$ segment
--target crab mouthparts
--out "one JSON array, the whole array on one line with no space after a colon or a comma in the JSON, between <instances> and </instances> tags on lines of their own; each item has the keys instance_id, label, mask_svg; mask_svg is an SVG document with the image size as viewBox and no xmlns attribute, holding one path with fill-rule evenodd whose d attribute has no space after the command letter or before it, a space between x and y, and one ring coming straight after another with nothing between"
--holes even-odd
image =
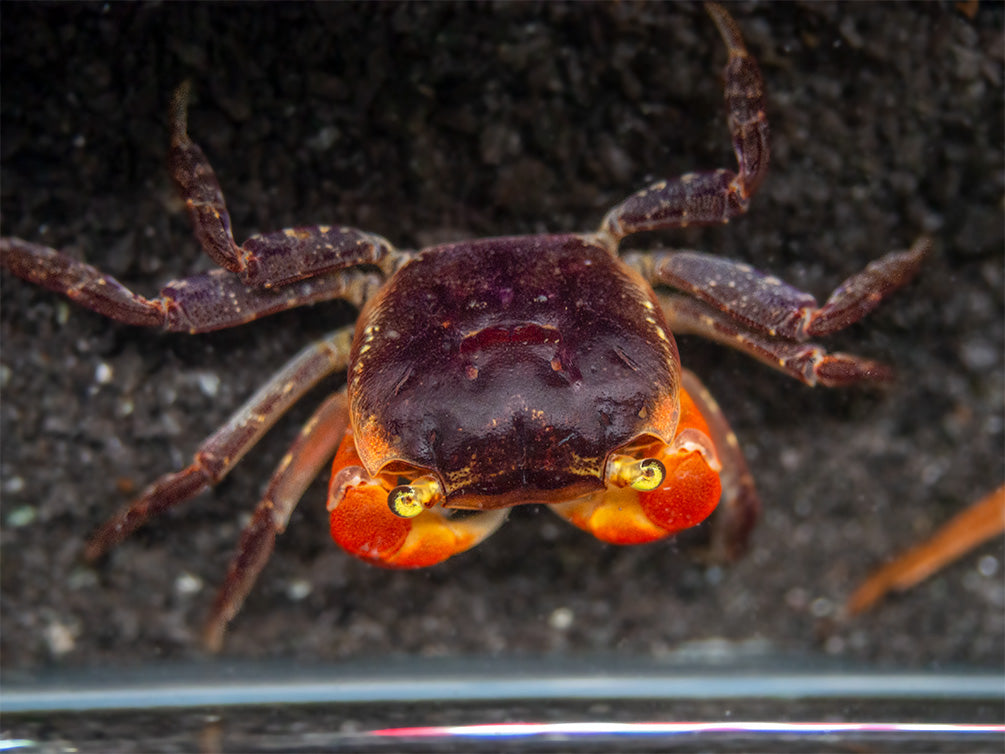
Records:
<instances>
[{"instance_id":1,"label":"crab mouthparts","mask_svg":"<svg viewBox=\"0 0 1005 754\"><path fill-rule=\"evenodd\" d=\"M444 503L444 507L454 509L487 511L527 504L551 504L573 500L603 488L603 483L598 477L583 477L573 478L568 474L562 474L567 483L551 488L539 486L525 479L523 483L511 479L506 486L510 488L503 491L487 492L478 489L481 485L465 488L448 495ZM552 481L559 481L559 475L552 474Z\"/></svg>"}]
</instances>

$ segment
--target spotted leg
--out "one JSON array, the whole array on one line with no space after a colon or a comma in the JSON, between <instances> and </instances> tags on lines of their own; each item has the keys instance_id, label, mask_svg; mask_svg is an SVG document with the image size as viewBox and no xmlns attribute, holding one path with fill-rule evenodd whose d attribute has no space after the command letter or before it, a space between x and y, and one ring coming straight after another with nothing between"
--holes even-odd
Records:
<instances>
[{"instance_id":1,"label":"spotted leg","mask_svg":"<svg viewBox=\"0 0 1005 754\"><path fill-rule=\"evenodd\" d=\"M763 82L757 64L747 51L738 28L728 13L718 4L706 2L706 7L728 49L729 57L724 73L725 91L729 127L738 164L737 172L724 169L693 173L652 185L628 198L609 212L602 223L601 232L618 240L629 234L649 230L726 222L746 211L751 197L760 185L766 173L769 158L768 129L763 100Z\"/></svg>"},{"instance_id":2,"label":"spotted leg","mask_svg":"<svg viewBox=\"0 0 1005 754\"><path fill-rule=\"evenodd\" d=\"M188 210L196 237L208 255L223 268L237 274L245 285L268 288L319 275L332 270L363 264L394 264L393 246L382 237L352 228L325 225L293 228L252 236L242 245L236 245L222 190L213 170L199 146L192 142L187 133L187 106L189 87L186 81L176 92L172 100L170 170Z\"/></svg>"},{"instance_id":3,"label":"spotted leg","mask_svg":"<svg viewBox=\"0 0 1005 754\"><path fill-rule=\"evenodd\" d=\"M478 544L493 533L506 520L508 509L473 513L448 510L430 500L416 506L416 510L406 514L392 512L389 496L399 483L397 476L387 479L388 474L372 477L363 466L356 447L354 435L350 428L346 433L334 460L328 499L331 535L336 542L349 553L372 564L388 568L421 568L439 563ZM422 478L410 482L417 487L422 487Z\"/></svg>"},{"instance_id":4,"label":"spotted leg","mask_svg":"<svg viewBox=\"0 0 1005 754\"><path fill-rule=\"evenodd\" d=\"M227 624L238 612L273 551L276 536L284 531L291 515L307 488L333 456L348 425L348 405L345 390L329 397L312 415L278 466L250 521L244 528L238 548L231 562L227 577L218 593L204 631L204 643L210 651L219 651Z\"/></svg>"},{"instance_id":5,"label":"spotted leg","mask_svg":"<svg viewBox=\"0 0 1005 754\"><path fill-rule=\"evenodd\" d=\"M712 307L683 295L673 294L660 294L659 299L669 326L675 334L695 334L738 350L810 386L819 384L828 387L840 387L864 382L881 383L891 381L894 373L888 365L846 353L831 353L815 343L799 343L771 337L748 329Z\"/></svg>"},{"instance_id":6,"label":"spotted leg","mask_svg":"<svg viewBox=\"0 0 1005 754\"><path fill-rule=\"evenodd\" d=\"M377 273L354 270L336 270L278 288L250 288L226 270L217 270L169 283L156 298L146 298L131 291L114 278L93 267L50 248L15 238L1 238L0 243L0 265L22 279L66 296L79 305L117 321L133 325L165 328L169 331L197 333L232 327L281 311L326 300L341 299L360 306L381 283L381 276Z\"/></svg>"},{"instance_id":7,"label":"spotted leg","mask_svg":"<svg viewBox=\"0 0 1005 754\"><path fill-rule=\"evenodd\" d=\"M150 518L190 499L207 488L220 482L240 460L296 401L327 376L346 368L354 329L350 327L335 332L326 338L304 349L291 360L261 388L219 429L203 442L195 454L192 464L182 470L164 475L144 491L141 496L105 523L89 542L84 556L92 560L101 556Z\"/></svg>"},{"instance_id":8,"label":"spotted leg","mask_svg":"<svg viewBox=\"0 0 1005 754\"><path fill-rule=\"evenodd\" d=\"M663 293L660 298L672 332L698 334L742 351L806 383L836 386L865 381L887 381L893 376L889 368L879 363L844 353L829 353L818 345L807 342L808 337L826 335L854 323L874 309L887 296L905 284L915 275L930 247L930 240L922 237L907 251L891 252L842 283L821 307L814 297L744 264L704 254L685 251L627 255L625 261L637 269L650 283L670 286L684 293Z\"/></svg>"}]
</instances>

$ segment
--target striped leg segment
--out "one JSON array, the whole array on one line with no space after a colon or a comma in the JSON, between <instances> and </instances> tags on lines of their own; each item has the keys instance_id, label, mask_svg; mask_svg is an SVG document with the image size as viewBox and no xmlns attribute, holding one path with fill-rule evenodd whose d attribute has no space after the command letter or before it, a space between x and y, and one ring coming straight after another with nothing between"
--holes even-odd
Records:
<instances>
[{"instance_id":1,"label":"striped leg segment","mask_svg":"<svg viewBox=\"0 0 1005 754\"><path fill-rule=\"evenodd\" d=\"M737 172L724 169L686 174L678 178L659 182L633 195L609 212L602 224L602 231L616 239L642 231L691 225L721 223L746 212L750 199L765 177L769 158L767 121L764 109L764 86L757 64L747 51L738 28L727 12L718 4L706 2L706 8L715 23L728 49L729 57L724 73L725 93L729 127L738 164Z\"/></svg>"},{"instance_id":2,"label":"striped leg segment","mask_svg":"<svg viewBox=\"0 0 1005 754\"><path fill-rule=\"evenodd\" d=\"M393 246L380 236L352 228L321 225L294 228L253 236L240 246L236 244L221 187L209 162L199 146L192 142L187 133L187 107L189 88L187 83L178 88L172 100L171 117L171 143L169 166L192 221L196 238L210 257L223 268L238 275L244 284L255 287L279 286L334 270L362 264L378 264L393 253Z\"/></svg>"},{"instance_id":3,"label":"striped leg segment","mask_svg":"<svg viewBox=\"0 0 1005 754\"><path fill-rule=\"evenodd\" d=\"M192 498L205 489L220 482L240 460L293 404L325 377L346 368L353 334L353 328L345 328L304 349L276 374L223 425L198 448L191 465L182 470L165 475L144 491L140 497L105 523L90 541L85 552L85 557L92 560L100 557L149 519Z\"/></svg>"},{"instance_id":4,"label":"striped leg segment","mask_svg":"<svg viewBox=\"0 0 1005 754\"><path fill-rule=\"evenodd\" d=\"M220 649L226 627L239 610L272 553L277 535L284 531L292 513L308 487L334 455L348 425L348 401L344 390L329 397L312 415L276 469L263 497L242 533L238 548L231 562L227 576L218 593L204 630L204 642L208 650L216 652Z\"/></svg>"}]
</instances>

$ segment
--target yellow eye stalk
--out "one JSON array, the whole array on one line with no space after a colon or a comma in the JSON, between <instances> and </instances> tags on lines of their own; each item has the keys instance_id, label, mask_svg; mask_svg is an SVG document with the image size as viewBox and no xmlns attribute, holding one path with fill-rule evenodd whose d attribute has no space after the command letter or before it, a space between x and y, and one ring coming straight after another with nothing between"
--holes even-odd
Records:
<instances>
[{"instance_id":1,"label":"yellow eye stalk","mask_svg":"<svg viewBox=\"0 0 1005 754\"><path fill-rule=\"evenodd\" d=\"M611 459L610 464L609 481L618 486L629 486L638 491L651 491L659 487L666 477L666 471L662 462L654 458L647 458L639 460L627 455L616 455Z\"/></svg>"},{"instance_id":2,"label":"yellow eye stalk","mask_svg":"<svg viewBox=\"0 0 1005 754\"><path fill-rule=\"evenodd\" d=\"M391 511L396 515L403 518L412 518L419 515L422 511L434 505L443 495L439 482L434 477L426 475L415 480L410 484L397 486L388 493L388 505Z\"/></svg>"}]
</instances>

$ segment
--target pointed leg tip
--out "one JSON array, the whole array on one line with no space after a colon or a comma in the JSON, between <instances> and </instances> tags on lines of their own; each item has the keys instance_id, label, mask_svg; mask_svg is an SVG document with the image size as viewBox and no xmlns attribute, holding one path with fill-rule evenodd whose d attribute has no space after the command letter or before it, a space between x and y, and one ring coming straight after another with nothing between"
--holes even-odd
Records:
<instances>
[{"instance_id":1,"label":"pointed leg tip","mask_svg":"<svg viewBox=\"0 0 1005 754\"><path fill-rule=\"evenodd\" d=\"M222 649L225 632L225 625L220 624L216 618L207 622L202 635L202 647L206 652L214 655L219 653Z\"/></svg>"},{"instance_id":2,"label":"pointed leg tip","mask_svg":"<svg viewBox=\"0 0 1005 754\"><path fill-rule=\"evenodd\" d=\"M705 9L716 25L722 38L727 46L731 57L744 56L748 54L740 31L736 23L727 10L718 3L709 1L704 3Z\"/></svg>"},{"instance_id":3,"label":"pointed leg tip","mask_svg":"<svg viewBox=\"0 0 1005 754\"><path fill-rule=\"evenodd\" d=\"M828 387L840 387L858 384L867 384L873 386L879 386L893 382L896 378L896 374L893 368L886 364L842 353L834 353L828 355L814 367L814 373L818 384Z\"/></svg>"}]
</instances>

